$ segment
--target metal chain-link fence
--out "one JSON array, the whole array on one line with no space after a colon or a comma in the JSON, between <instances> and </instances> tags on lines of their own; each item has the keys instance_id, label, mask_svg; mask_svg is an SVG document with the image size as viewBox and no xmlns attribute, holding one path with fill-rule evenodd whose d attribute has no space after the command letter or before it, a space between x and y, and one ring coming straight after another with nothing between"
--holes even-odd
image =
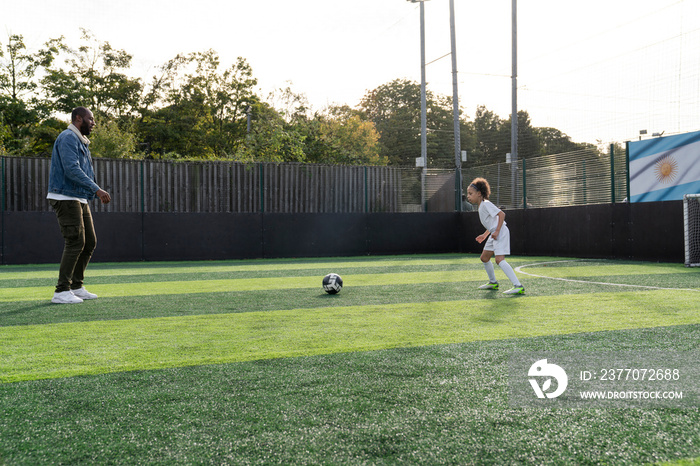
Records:
<instances>
[{"instance_id":1,"label":"metal chain-link fence","mask_svg":"<svg viewBox=\"0 0 700 466\"><path fill-rule=\"evenodd\" d=\"M94 159L97 183L111 193L113 201L106 205L95 203L93 210L108 212L206 212L250 213L261 212L284 213L445 212L458 210L461 197L461 210L472 210L464 195L469 184L476 177L485 177L492 187L491 201L503 208L532 208L622 202L627 198L626 154L601 155L597 150L585 150L503 163L462 169L459 182L455 180L456 169L335 166L290 163L286 164L217 162L173 162L113 159ZM50 211L46 198L50 159L30 157L1 157L2 167L0 208L4 211Z\"/></svg>"}]
</instances>

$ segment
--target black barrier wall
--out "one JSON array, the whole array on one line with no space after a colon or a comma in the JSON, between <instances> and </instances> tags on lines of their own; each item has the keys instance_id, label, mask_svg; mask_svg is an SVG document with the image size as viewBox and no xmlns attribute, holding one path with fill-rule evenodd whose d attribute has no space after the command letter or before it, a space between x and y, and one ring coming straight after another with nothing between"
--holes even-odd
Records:
<instances>
[{"instance_id":1,"label":"black barrier wall","mask_svg":"<svg viewBox=\"0 0 700 466\"><path fill-rule=\"evenodd\" d=\"M98 262L131 261L211 260L286 257L309 257L433 253L478 253L483 248L473 239L484 231L476 212L456 213L271 214L93 213L99 243L92 260ZM652 203L595 205L506 211L506 220L511 230L512 254L645 260L683 263L682 201ZM56 263L60 261L63 242L54 214L50 212L2 212L2 264Z\"/></svg>"}]
</instances>

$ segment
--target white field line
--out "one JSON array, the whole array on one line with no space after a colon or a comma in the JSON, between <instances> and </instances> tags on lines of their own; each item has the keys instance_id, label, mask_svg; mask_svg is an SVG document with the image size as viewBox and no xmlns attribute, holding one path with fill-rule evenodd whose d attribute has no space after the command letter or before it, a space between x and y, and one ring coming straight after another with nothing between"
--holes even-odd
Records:
<instances>
[{"instance_id":1,"label":"white field line","mask_svg":"<svg viewBox=\"0 0 700 466\"><path fill-rule=\"evenodd\" d=\"M522 265L515 268L515 271L530 276L540 278L570 282L601 285L609 286L628 287L648 289L664 290L687 291L700 292L700 289L674 288L650 286L627 284L579 280L556 277L552 277L524 272L522 269L526 267L530 267L568 262L573 262L594 261L594 259L577 259L575 260L567 260L543 262Z\"/></svg>"}]
</instances>

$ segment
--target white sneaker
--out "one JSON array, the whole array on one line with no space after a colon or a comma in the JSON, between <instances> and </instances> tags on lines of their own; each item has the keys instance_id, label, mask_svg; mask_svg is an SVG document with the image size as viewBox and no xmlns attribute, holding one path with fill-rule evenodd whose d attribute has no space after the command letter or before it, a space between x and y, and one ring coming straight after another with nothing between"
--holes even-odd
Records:
<instances>
[{"instance_id":1,"label":"white sneaker","mask_svg":"<svg viewBox=\"0 0 700 466\"><path fill-rule=\"evenodd\" d=\"M84 300L76 296L70 291L66 291L64 292L55 292L51 302L58 304L73 304L82 303Z\"/></svg>"},{"instance_id":2,"label":"white sneaker","mask_svg":"<svg viewBox=\"0 0 700 466\"><path fill-rule=\"evenodd\" d=\"M524 294L524 287L522 286L514 286L514 287L502 293L504 294L511 295L515 295Z\"/></svg>"},{"instance_id":3,"label":"white sneaker","mask_svg":"<svg viewBox=\"0 0 700 466\"><path fill-rule=\"evenodd\" d=\"M73 295L83 300L95 299L98 297L96 294L88 292L84 287L81 287L81 288L70 291L74 294Z\"/></svg>"},{"instance_id":4,"label":"white sneaker","mask_svg":"<svg viewBox=\"0 0 700 466\"><path fill-rule=\"evenodd\" d=\"M485 290L498 290L499 286L499 285L496 281L495 283L489 282L489 283L479 286L478 289Z\"/></svg>"}]
</instances>

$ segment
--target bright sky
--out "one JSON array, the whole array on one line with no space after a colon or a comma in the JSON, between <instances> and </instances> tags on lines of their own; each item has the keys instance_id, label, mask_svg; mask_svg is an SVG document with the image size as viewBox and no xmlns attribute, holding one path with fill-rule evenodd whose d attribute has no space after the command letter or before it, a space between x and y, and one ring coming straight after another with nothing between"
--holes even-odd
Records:
<instances>
[{"instance_id":1,"label":"bright sky","mask_svg":"<svg viewBox=\"0 0 700 466\"><path fill-rule=\"evenodd\" d=\"M290 86L294 92L306 95L315 110L334 103L356 106L367 91L401 77L420 82L419 5L405 0L359 0L343 2L336 0L196 0L94 0L81 2L48 0L0 0L0 43L6 44L8 34L22 34L30 51L40 48L47 39L64 35L72 46L79 44L80 28L89 29L97 39L134 55L132 73L148 82L156 68L178 54L214 49L228 68L240 55L252 66L262 98L277 88ZM575 141L608 141L634 138L639 130L677 132L700 128L700 0L589 0L583 3L558 0L522 0L518 1L519 107L528 111L535 126L553 126L572 136ZM471 119L479 103L506 119L511 109L511 0L470 1L455 0L458 74L460 105ZM426 60L430 62L450 53L449 0L426 1ZM452 95L451 56L446 56L427 67L428 88L435 93Z\"/></svg>"}]
</instances>

